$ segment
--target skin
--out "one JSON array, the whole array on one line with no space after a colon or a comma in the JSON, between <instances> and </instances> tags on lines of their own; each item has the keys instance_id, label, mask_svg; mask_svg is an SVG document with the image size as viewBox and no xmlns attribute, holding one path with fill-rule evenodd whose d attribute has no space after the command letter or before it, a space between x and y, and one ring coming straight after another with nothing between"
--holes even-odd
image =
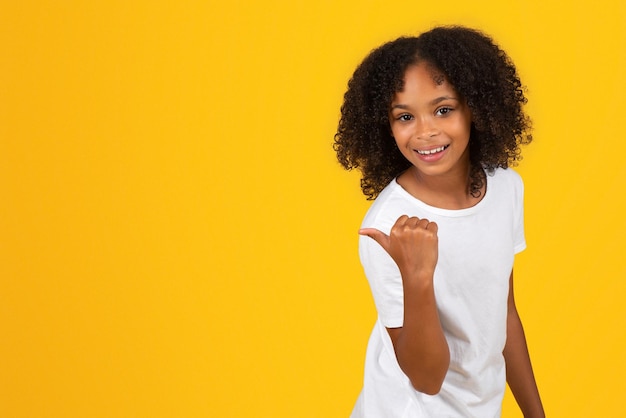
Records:
<instances>
[{"instance_id":1,"label":"skin","mask_svg":"<svg viewBox=\"0 0 626 418\"><path fill-rule=\"evenodd\" d=\"M512 392L525 417L544 418L545 415L536 383L533 372L522 323L515 304L513 281L513 272L511 272L509 288L508 303L507 326L507 340L503 353L505 358L507 381Z\"/></svg>"},{"instance_id":2,"label":"skin","mask_svg":"<svg viewBox=\"0 0 626 418\"><path fill-rule=\"evenodd\" d=\"M412 195L430 205L447 209L461 209L475 206L485 194L484 186L479 198L469 194L469 143L471 123L471 112L465 101L439 73L426 63L419 63L408 68L405 73L403 90L394 95L389 114L390 126L398 148L413 166L398 177L398 183ZM401 328L387 328L400 366L416 390L431 395L439 393L450 363L449 349L438 315L433 280L438 257L437 223L404 215L396 221L389 235L372 228L365 228L358 232L377 241L390 255L398 266L403 280L404 300L404 322ZM545 417L533 374L523 329L515 304L511 272L507 321L507 342L503 352L507 366L507 381L525 417Z\"/></svg>"},{"instance_id":3,"label":"skin","mask_svg":"<svg viewBox=\"0 0 626 418\"><path fill-rule=\"evenodd\" d=\"M468 146L471 128L471 112L465 101L443 77L426 64L410 66L405 73L403 90L397 93L392 100L389 115L390 127L399 150L413 166L399 177L398 181L408 192L430 205L447 209L459 209L473 206L480 200L468 194L470 162ZM422 154L446 147L443 151L427 155Z\"/></svg>"}]
</instances>

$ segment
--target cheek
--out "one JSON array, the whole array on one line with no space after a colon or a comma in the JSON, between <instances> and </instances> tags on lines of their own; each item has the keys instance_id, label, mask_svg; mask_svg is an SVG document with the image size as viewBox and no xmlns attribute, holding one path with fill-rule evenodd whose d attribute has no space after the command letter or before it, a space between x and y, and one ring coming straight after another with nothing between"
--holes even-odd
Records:
<instances>
[{"instance_id":1,"label":"cheek","mask_svg":"<svg viewBox=\"0 0 626 418\"><path fill-rule=\"evenodd\" d=\"M458 120L455 124L453 129L456 135L459 139L465 139L469 140L471 129L471 121L468 119L463 118L463 119Z\"/></svg>"},{"instance_id":2,"label":"cheek","mask_svg":"<svg viewBox=\"0 0 626 418\"><path fill-rule=\"evenodd\" d=\"M405 141L402 141L402 138L395 134L392 135L394 135L393 137L395 144L397 147L397 148L401 149L403 148L403 144L405 144Z\"/></svg>"},{"instance_id":3,"label":"cheek","mask_svg":"<svg viewBox=\"0 0 626 418\"><path fill-rule=\"evenodd\" d=\"M411 125L409 124L392 123L390 126L392 136L397 140L400 139L410 137L410 136L412 132Z\"/></svg>"},{"instance_id":4,"label":"cheek","mask_svg":"<svg viewBox=\"0 0 626 418\"><path fill-rule=\"evenodd\" d=\"M405 130L401 130L395 129L397 130L392 131L393 138L397 147L402 150L405 149L410 142L411 138L411 135Z\"/></svg>"}]
</instances>

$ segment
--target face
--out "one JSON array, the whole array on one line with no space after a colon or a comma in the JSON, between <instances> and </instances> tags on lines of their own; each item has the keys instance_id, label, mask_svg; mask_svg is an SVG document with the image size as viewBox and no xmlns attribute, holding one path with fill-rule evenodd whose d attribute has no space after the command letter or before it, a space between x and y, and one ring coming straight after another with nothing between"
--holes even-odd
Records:
<instances>
[{"instance_id":1,"label":"face","mask_svg":"<svg viewBox=\"0 0 626 418\"><path fill-rule=\"evenodd\" d=\"M465 101L442 76L425 63L409 66L405 73L403 90L395 94L392 102L389 116L392 133L399 149L421 175L430 176L457 175L467 176L469 165L469 144L471 121L471 112Z\"/></svg>"}]
</instances>

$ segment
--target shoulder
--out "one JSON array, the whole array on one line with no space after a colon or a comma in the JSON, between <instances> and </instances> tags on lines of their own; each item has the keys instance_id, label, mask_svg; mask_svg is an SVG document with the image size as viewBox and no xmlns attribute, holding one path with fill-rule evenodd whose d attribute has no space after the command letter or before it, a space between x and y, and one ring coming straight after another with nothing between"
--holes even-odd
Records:
<instances>
[{"instance_id":1,"label":"shoulder","mask_svg":"<svg viewBox=\"0 0 626 418\"><path fill-rule=\"evenodd\" d=\"M510 168L504 169L498 167L488 178L488 185L487 194L491 193L489 200L492 204L506 211L511 211L515 212L523 210L524 192L524 184L522 178L517 172Z\"/></svg>"},{"instance_id":2,"label":"shoulder","mask_svg":"<svg viewBox=\"0 0 626 418\"><path fill-rule=\"evenodd\" d=\"M369 208L362 222L362 227L374 227L384 232L388 233L398 217L407 212L407 206L410 206L410 202L401 186L394 179L384 188Z\"/></svg>"},{"instance_id":3,"label":"shoulder","mask_svg":"<svg viewBox=\"0 0 626 418\"><path fill-rule=\"evenodd\" d=\"M513 183L522 183L522 177L514 169L510 168L496 168L493 173L488 175L494 178L500 179L501 181L505 181Z\"/></svg>"},{"instance_id":4,"label":"shoulder","mask_svg":"<svg viewBox=\"0 0 626 418\"><path fill-rule=\"evenodd\" d=\"M522 177L514 170L510 168L505 169L501 168L496 168L493 173L487 174L488 178L488 186L492 186L494 188L499 189L503 188L504 189L513 191L518 192L523 192L524 185Z\"/></svg>"}]
</instances>

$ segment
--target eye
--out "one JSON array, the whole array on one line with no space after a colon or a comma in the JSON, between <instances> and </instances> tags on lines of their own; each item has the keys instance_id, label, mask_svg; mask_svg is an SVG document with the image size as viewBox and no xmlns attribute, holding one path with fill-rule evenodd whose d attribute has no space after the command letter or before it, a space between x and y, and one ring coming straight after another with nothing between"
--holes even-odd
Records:
<instances>
[{"instance_id":1,"label":"eye","mask_svg":"<svg viewBox=\"0 0 626 418\"><path fill-rule=\"evenodd\" d=\"M441 116L445 116L447 115L455 109L445 106L444 107L438 108L435 113L436 115Z\"/></svg>"},{"instance_id":2,"label":"eye","mask_svg":"<svg viewBox=\"0 0 626 418\"><path fill-rule=\"evenodd\" d=\"M408 114L402 114L397 117L397 120L405 122L409 121L413 119L412 115Z\"/></svg>"}]
</instances>

